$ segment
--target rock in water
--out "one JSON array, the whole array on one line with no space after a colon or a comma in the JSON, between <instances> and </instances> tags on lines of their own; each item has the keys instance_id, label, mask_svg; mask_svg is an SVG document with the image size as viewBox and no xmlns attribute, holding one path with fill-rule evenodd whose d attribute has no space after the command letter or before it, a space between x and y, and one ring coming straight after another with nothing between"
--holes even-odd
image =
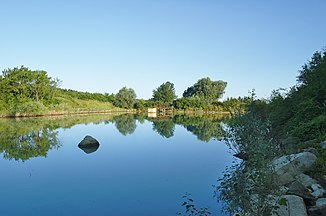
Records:
<instances>
[{"instance_id":1,"label":"rock in water","mask_svg":"<svg viewBox=\"0 0 326 216\"><path fill-rule=\"evenodd\" d=\"M99 143L96 139L92 137L87 135L78 145L78 147L84 151L84 152L88 154L91 153L95 152L99 147Z\"/></svg>"}]
</instances>

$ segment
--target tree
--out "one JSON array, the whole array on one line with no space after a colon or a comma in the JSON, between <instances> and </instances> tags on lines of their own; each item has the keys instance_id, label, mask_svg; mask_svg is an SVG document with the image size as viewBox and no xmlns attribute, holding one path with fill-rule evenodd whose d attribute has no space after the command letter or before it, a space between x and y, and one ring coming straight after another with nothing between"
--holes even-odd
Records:
<instances>
[{"instance_id":1,"label":"tree","mask_svg":"<svg viewBox=\"0 0 326 216\"><path fill-rule=\"evenodd\" d=\"M122 108L126 108L128 109L133 108L134 105L136 101L136 95L135 91L131 88L123 87L123 88L119 90L119 91L116 95L115 102L114 100L114 105Z\"/></svg>"},{"instance_id":2,"label":"tree","mask_svg":"<svg viewBox=\"0 0 326 216\"><path fill-rule=\"evenodd\" d=\"M165 83L161 84L158 88L153 90L153 100L156 101L160 101L166 103L172 103L173 100L177 98L175 91L174 84L168 81Z\"/></svg>"},{"instance_id":3,"label":"tree","mask_svg":"<svg viewBox=\"0 0 326 216\"><path fill-rule=\"evenodd\" d=\"M11 100L19 98L28 98L37 101L46 100L50 100L53 96L53 90L58 87L60 80L53 79L48 76L46 71L42 71L38 70L32 71L26 67L22 66L19 68L17 67L13 69L8 69L3 71L0 81L0 87L1 91L5 97L7 103Z\"/></svg>"},{"instance_id":4,"label":"tree","mask_svg":"<svg viewBox=\"0 0 326 216\"><path fill-rule=\"evenodd\" d=\"M227 84L228 83L220 80L216 81L212 81L211 79L207 77L208 78L203 78L198 80L194 85L188 88L184 91L183 96L184 97L196 97L200 99L210 103L217 100L223 96L225 88L226 88Z\"/></svg>"}]
</instances>

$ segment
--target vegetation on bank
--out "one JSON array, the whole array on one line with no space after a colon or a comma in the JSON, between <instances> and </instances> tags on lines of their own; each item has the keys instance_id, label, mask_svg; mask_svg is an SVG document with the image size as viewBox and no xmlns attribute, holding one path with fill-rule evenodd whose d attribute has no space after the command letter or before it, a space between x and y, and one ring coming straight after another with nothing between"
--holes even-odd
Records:
<instances>
[{"instance_id":1,"label":"vegetation on bank","mask_svg":"<svg viewBox=\"0 0 326 216\"><path fill-rule=\"evenodd\" d=\"M322 52L315 52L309 62L303 65L297 78L297 84L288 90L280 89L274 91L269 99L256 99L253 91L245 113L239 115L235 115L229 121L225 131L224 138L229 145L242 160L226 170L224 174L219 180L219 185L216 189L216 193L219 199L225 203L225 210L230 213L241 213L245 215L270 215L275 209L275 201L281 203L282 200L273 200L273 196L282 193L275 177L271 163L273 159L278 156L301 152L303 149L313 148L317 155L317 160L314 168L309 171L309 175L318 180L321 185L326 186L324 178L326 174L326 149L321 148L320 142L326 140L326 54L326 49Z\"/></svg>"},{"instance_id":2,"label":"vegetation on bank","mask_svg":"<svg viewBox=\"0 0 326 216\"><path fill-rule=\"evenodd\" d=\"M46 71L40 70L31 70L26 67L22 66L2 71L0 78L0 116L29 116L53 114L76 113L98 112L110 110L130 110L147 111L147 108L154 107L176 111L191 112L228 112L232 113L239 112L243 112L247 98L231 98L223 102L219 102L227 85L225 81L212 81L209 77L200 79L193 85L187 88L184 92L182 98L177 98L175 91L174 84L168 81L162 84L157 88L153 90L153 96L150 100L138 99L135 91L131 88L124 87L119 90L117 94L80 92L73 90L60 88L61 80L49 77Z\"/></svg>"}]
</instances>

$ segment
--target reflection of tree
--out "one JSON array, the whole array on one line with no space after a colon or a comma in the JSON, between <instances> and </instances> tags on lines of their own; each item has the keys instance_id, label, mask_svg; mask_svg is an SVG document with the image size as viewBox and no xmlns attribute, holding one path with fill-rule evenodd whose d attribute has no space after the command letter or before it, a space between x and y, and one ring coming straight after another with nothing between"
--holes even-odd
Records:
<instances>
[{"instance_id":1,"label":"reflection of tree","mask_svg":"<svg viewBox=\"0 0 326 216\"><path fill-rule=\"evenodd\" d=\"M47 128L30 127L33 126L25 121L17 122L13 121L8 125L0 124L0 152L2 152L5 159L11 159L24 161L29 159L35 157L41 156L46 157L49 150L53 148L58 148L60 145L57 136L58 132Z\"/></svg>"},{"instance_id":2,"label":"reflection of tree","mask_svg":"<svg viewBox=\"0 0 326 216\"><path fill-rule=\"evenodd\" d=\"M215 138L221 138L222 132L222 128L220 124L221 120L220 118L216 118L213 116L202 116L180 115L175 115L173 119L175 123L179 124L183 126L189 131L196 135L198 139L204 141L208 142L210 139Z\"/></svg>"},{"instance_id":3,"label":"reflection of tree","mask_svg":"<svg viewBox=\"0 0 326 216\"><path fill-rule=\"evenodd\" d=\"M116 116L113 118L113 122L115 122L115 125L118 130L121 134L125 136L129 134L132 134L135 130L137 126L136 124L136 120L132 114L123 114L125 115L120 115Z\"/></svg>"},{"instance_id":4,"label":"reflection of tree","mask_svg":"<svg viewBox=\"0 0 326 216\"><path fill-rule=\"evenodd\" d=\"M153 121L153 130L160 134L162 137L169 138L173 136L174 134L175 127L175 123L171 120L173 119L159 119L161 120L157 120Z\"/></svg>"}]
</instances>

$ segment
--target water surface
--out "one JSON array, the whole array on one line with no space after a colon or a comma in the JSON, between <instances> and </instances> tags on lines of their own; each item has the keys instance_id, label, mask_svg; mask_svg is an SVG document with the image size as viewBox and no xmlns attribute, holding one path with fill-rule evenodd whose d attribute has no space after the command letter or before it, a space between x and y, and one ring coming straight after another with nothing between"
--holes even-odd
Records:
<instances>
[{"instance_id":1,"label":"water surface","mask_svg":"<svg viewBox=\"0 0 326 216\"><path fill-rule=\"evenodd\" d=\"M0 182L2 187L0 200L1 215L155 215L174 215L178 212L184 213L182 196L188 191L194 200L196 207L209 207L213 215L221 215L220 206L213 197L214 189L211 185L217 184L216 180L232 159L225 144L218 140L220 133L219 119L212 117L198 117L176 116L172 118L159 118L153 119L142 116L125 115L119 116L99 115L101 116L82 116L53 118L13 119L0 119L0 165L1 175ZM100 144L99 148L88 154L77 146L86 135L90 135L98 140Z\"/></svg>"}]
</instances>

